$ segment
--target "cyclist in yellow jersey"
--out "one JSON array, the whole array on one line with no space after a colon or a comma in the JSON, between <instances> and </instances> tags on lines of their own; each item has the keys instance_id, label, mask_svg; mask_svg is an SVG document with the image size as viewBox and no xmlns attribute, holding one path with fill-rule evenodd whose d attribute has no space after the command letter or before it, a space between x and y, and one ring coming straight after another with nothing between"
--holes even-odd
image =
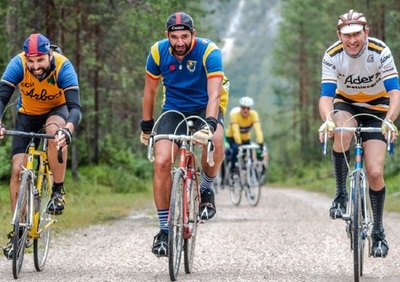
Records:
<instances>
[{"instance_id":1,"label":"cyclist in yellow jersey","mask_svg":"<svg viewBox=\"0 0 400 282\"><path fill-rule=\"evenodd\" d=\"M256 135L256 142L259 144L261 152L263 150L264 142L264 138L258 114L254 109L251 109L254 103L253 99L249 97L242 97L239 101L240 107L236 107L231 110L230 115L230 123L227 129L226 136L227 142L229 143L231 150L231 159L230 168L231 174L235 169L235 165L237 161L238 147L243 144L250 144L251 134L251 130L253 127Z\"/></svg>"},{"instance_id":2,"label":"cyclist in yellow jersey","mask_svg":"<svg viewBox=\"0 0 400 282\"><path fill-rule=\"evenodd\" d=\"M67 149L72 140L72 134L78 127L82 115L81 110L79 86L77 75L72 64L66 57L59 53L61 49L52 47L48 38L41 34L37 33L29 36L25 41L22 52L14 56L8 64L0 80L0 124L7 105L16 89L18 89L17 107L18 113L16 119L15 130L30 132L39 132L46 124L46 133L55 135L55 140L49 140L48 149L49 164L53 174L52 195L47 207L47 212L56 215L61 215L64 210L66 199L64 182L66 167ZM14 135L12 142L11 154L12 158L12 169L10 183L10 193L11 211L14 212L18 195L18 191L20 184L20 173L26 157L26 149L31 139ZM4 250L5 257L12 259L11 244L14 232L10 232L7 236L9 240ZM62 148L64 162L60 164L57 160L57 147ZM0 128L0 139L4 138L5 127Z\"/></svg>"}]
</instances>

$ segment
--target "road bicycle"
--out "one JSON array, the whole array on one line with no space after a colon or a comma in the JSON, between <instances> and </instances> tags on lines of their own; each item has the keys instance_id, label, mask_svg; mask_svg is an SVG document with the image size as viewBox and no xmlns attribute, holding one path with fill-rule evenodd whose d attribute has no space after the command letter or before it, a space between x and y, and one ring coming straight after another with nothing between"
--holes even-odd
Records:
<instances>
[{"instance_id":1,"label":"road bicycle","mask_svg":"<svg viewBox=\"0 0 400 282\"><path fill-rule=\"evenodd\" d=\"M230 171L231 155L232 153L230 148L225 149L224 159L213 183L213 189L215 193L217 193L225 188L225 186L229 187L232 183L230 181L231 175ZM256 149L256 154L253 159L254 164L257 171L257 175L261 186L265 181L267 172L268 162L268 152L266 144L264 142L263 150Z\"/></svg>"},{"instance_id":2,"label":"road bicycle","mask_svg":"<svg viewBox=\"0 0 400 282\"><path fill-rule=\"evenodd\" d=\"M52 226L56 221L53 215L46 213L48 203L52 192L52 173L49 166L47 151L48 139L55 139L54 135L48 134L9 130L5 130L5 135L16 136L31 138L27 151L27 160L25 166L22 167L22 171L20 176L21 182L19 189L17 201L11 223L13 230L12 246L10 251L12 258L12 270L15 280L19 277L23 265L25 250L33 245L33 255L35 268L38 272L43 270L47 259L49 249L51 230ZM35 149L35 139L41 139L41 148ZM58 152L58 161L62 163L62 158L61 149Z\"/></svg>"},{"instance_id":3,"label":"road bicycle","mask_svg":"<svg viewBox=\"0 0 400 282\"><path fill-rule=\"evenodd\" d=\"M258 203L261 195L261 176L259 171L256 166L256 155L255 150L259 148L259 145L255 143L243 145L239 145L238 160L238 170L236 170L230 178L231 180L229 191L231 200L234 205L240 205L241 200L243 190L250 205L255 207Z\"/></svg>"},{"instance_id":4,"label":"road bicycle","mask_svg":"<svg viewBox=\"0 0 400 282\"><path fill-rule=\"evenodd\" d=\"M350 247L353 252L354 281L358 282L363 273L365 241L368 240L368 255L373 257L372 248L371 235L373 224L373 219L367 189L368 186L365 171L363 167L363 150L361 132L372 133L382 132L381 127L364 127L360 126L352 127L343 127L335 127L333 132L350 132L354 133L354 167L351 171L349 168L349 197L345 214L342 214L342 218L345 222L347 235L350 240ZM393 145L390 141L391 137L391 133L389 130L387 139L388 141L388 151L391 156L393 153ZM327 155L327 131L324 135L324 141L322 145L323 154ZM375 116L374 117L382 121L384 121ZM360 114L355 116L366 115ZM348 167L350 165L347 160Z\"/></svg>"},{"instance_id":5,"label":"road bicycle","mask_svg":"<svg viewBox=\"0 0 400 282\"><path fill-rule=\"evenodd\" d=\"M168 257L169 273L171 281L176 281L180 269L182 251L184 254L184 266L186 274L191 273L195 252L195 247L197 235L197 226L204 221L199 218L200 189L199 185L200 169L194 149L195 145L193 142L194 124L193 120L199 119L203 122L206 122L198 116L183 117L184 115L176 111L168 111L162 114L154 124L153 133L149 136L148 151L148 158L152 163L154 160L153 149L155 142L162 139L171 141L171 147L173 147L175 142L179 143L178 162L177 166L175 163L176 156L172 153L171 158L171 171L173 180L168 220L169 229L168 242ZM173 112L182 115L183 119L177 126L174 134L155 134L154 129L161 118L166 114ZM214 145L212 141L208 139L207 146L207 162L212 166L214 163L213 159ZM186 126L186 134L182 135L175 134L177 130L182 124Z\"/></svg>"}]
</instances>

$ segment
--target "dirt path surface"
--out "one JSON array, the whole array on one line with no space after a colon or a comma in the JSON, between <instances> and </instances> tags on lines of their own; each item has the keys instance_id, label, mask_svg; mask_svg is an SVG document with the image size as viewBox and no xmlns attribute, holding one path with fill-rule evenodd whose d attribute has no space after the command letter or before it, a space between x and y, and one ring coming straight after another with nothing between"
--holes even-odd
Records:
<instances>
[{"instance_id":1,"label":"dirt path surface","mask_svg":"<svg viewBox=\"0 0 400 282\"><path fill-rule=\"evenodd\" d=\"M200 226L193 271L191 274L184 274L183 264L177 281L346 281L353 281L353 261L343 221L331 221L327 215L331 199L319 194L307 192L301 190L264 187L262 193L262 199L257 207L250 207L244 198L238 207L232 205L226 190L217 194L216 200L218 212L215 218ZM19 281L169 281L167 258L156 258L150 251L153 237L158 231L157 219L151 205L148 210L135 211L128 217L108 225L92 226L59 236L53 240L45 271L39 273L35 271L31 254L27 255ZM384 219L388 241L390 245L389 256L384 259L365 258L364 277L360 281L400 281L400 239L397 235L400 229L400 215L386 212ZM0 281L12 281L11 262L1 257L0 266Z\"/></svg>"}]
</instances>

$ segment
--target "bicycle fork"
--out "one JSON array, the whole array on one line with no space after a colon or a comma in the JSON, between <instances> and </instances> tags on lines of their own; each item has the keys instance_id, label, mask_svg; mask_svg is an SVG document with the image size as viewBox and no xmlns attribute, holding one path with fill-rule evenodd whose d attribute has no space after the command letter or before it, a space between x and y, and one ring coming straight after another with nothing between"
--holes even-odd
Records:
<instances>
[{"instance_id":1,"label":"bicycle fork","mask_svg":"<svg viewBox=\"0 0 400 282\"><path fill-rule=\"evenodd\" d=\"M29 205L25 205L25 207L20 207L25 210L28 206L29 210L28 211L24 211L29 214L28 221L29 222L20 222L20 225L25 226L27 226L29 230L31 229L33 221L34 211L34 202L33 187L34 189L33 181L34 177L33 173L25 168L23 166L21 175L28 172L32 175L31 176L29 181L32 183L29 185L29 194L30 192L29 201ZM16 221L17 213L17 208L16 208L10 225L14 225ZM27 192L23 190L23 193L27 194ZM18 189L18 193L21 193L20 189L19 191Z\"/></svg>"},{"instance_id":2,"label":"bicycle fork","mask_svg":"<svg viewBox=\"0 0 400 282\"><path fill-rule=\"evenodd\" d=\"M365 172L363 170L359 170L360 174L357 176L356 169L350 173L350 190L349 192L350 198L348 202L346 213L342 215L342 219L345 220L346 225L345 229L348 236L351 240L352 232L351 233L352 225L351 216L353 213L353 209L358 207L359 204L361 205L361 209L362 221L359 226L362 240L368 239L369 245L369 249L370 250L370 238L372 225L373 224L369 215L368 208L366 186L367 185L366 180ZM355 177L361 177L360 178L360 191L358 191L359 195L359 203L358 203L354 203L355 193L354 189L356 189L355 184ZM372 253L369 251L369 256Z\"/></svg>"}]
</instances>

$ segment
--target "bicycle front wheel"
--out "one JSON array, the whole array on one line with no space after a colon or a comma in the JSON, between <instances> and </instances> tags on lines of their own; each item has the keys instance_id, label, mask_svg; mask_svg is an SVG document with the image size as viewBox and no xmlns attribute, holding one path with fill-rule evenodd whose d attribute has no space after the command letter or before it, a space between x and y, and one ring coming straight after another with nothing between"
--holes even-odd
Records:
<instances>
[{"instance_id":1,"label":"bicycle front wheel","mask_svg":"<svg viewBox=\"0 0 400 282\"><path fill-rule=\"evenodd\" d=\"M184 251L184 265L186 273L191 273L194 258L197 233L198 218L199 208L199 198L200 200L199 192L199 188L197 180L187 180L186 182L188 194L188 198L187 200L188 204L188 208L187 223L184 229L184 243L183 247Z\"/></svg>"},{"instance_id":2,"label":"bicycle front wheel","mask_svg":"<svg viewBox=\"0 0 400 282\"><path fill-rule=\"evenodd\" d=\"M363 251L362 228L362 222L361 203L360 198L361 180L361 174L358 170L355 174L354 184L352 198L353 211L352 220L353 255L354 261L354 281L358 282L362 273L362 261L363 256L362 255Z\"/></svg>"},{"instance_id":3,"label":"bicycle front wheel","mask_svg":"<svg viewBox=\"0 0 400 282\"><path fill-rule=\"evenodd\" d=\"M18 278L23 264L25 250L27 238L29 230L29 224L30 220L29 216L30 208L31 203L33 203L32 194L33 183L32 182L32 177L30 171L26 170L22 174L21 182L14 216L14 235L12 243L13 253L13 260L12 265L13 275L16 280Z\"/></svg>"},{"instance_id":4,"label":"bicycle front wheel","mask_svg":"<svg viewBox=\"0 0 400 282\"><path fill-rule=\"evenodd\" d=\"M247 180L248 180L246 192L246 196L248 201L250 205L254 207L258 204L261 194L261 187L260 182L259 182L256 168L254 164L252 164L250 168L247 169Z\"/></svg>"},{"instance_id":5,"label":"bicycle front wheel","mask_svg":"<svg viewBox=\"0 0 400 282\"><path fill-rule=\"evenodd\" d=\"M232 175L232 179L230 180L229 191L231 202L235 205L239 205L241 200L241 196L242 188L241 182L238 174L236 172Z\"/></svg>"},{"instance_id":6,"label":"bicycle front wheel","mask_svg":"<svg viewBox=\"0 0 400 282\"><path fill-rule=\"evenodd\" d=\"M38 237L33 241L33 247L34 263L36 271L42 271L44 268L47 259L50 241L51 229L52 225L54 222L53 215L51 215L46 212L47 208L47 204L50 199L50 189L48 181L45 177L42 182L41 193L41 199L39 213L39 218L37 228Z\"/></svg>"},{"instance_id":7,"label":"bicycle front wheel","mask_svg":"<svg viewBox=\"0 0 400 282\"><path fill-rule=\"evenodd\" d=\"M182 171L178 169L174 172L173 185L171 195L169 215L169 225L168 248L169 272L171 281L176 281L179 272L183 243L183 190L185 181L184 176Z\"/></svg>"}]
</instances>

